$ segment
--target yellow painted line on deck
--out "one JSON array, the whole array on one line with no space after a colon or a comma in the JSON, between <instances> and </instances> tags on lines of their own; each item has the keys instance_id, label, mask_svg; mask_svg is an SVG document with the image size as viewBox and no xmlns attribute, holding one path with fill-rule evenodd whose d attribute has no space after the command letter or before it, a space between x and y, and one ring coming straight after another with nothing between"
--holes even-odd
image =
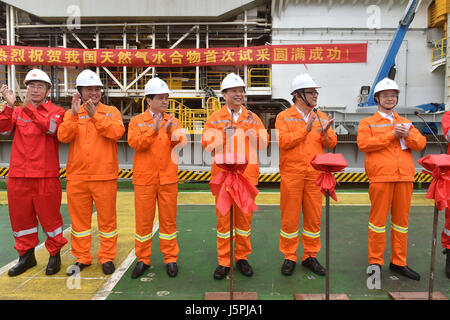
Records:
<instances>
[{"instance_id":1,"label":"yellow painted line on deck","mask_svg":"<svg viewBox=\"0 0 450 320\"><path fill-rule=\"evenodd\" d=\"M209 192L180 192L178 195L178 205L215 205L215 197ZM330 206L370 206L370 201L368 193L346 193L337 193L338 202L336 202L330 198ZM277 192L260 192L255 199L256 205L280 205L280 194ZM425 193L414 193L412 199L412 206L434 206L434 200L426 199L425 197ZM325 197L323 197L323 203L325 206Z\"/></svg>"},{"instance_id":2,"label":"yellow painted line on deck","mask_svg":"<svg viewBox=\"0 0 450 320\"><path fill-rule=\"evenodd\" d=\"M215 198L210 192L204 191L206 192L178 192L178 205L215 205ZM330 199L330 205L335 206L340 206L344 205L348 206L355 205L370 205L370 201L368 193L360 192L361 193L337 192L338 201L336 202L332 199ZM256 203L260 205L279 205L280 197L279 192L260 192L256 198ZM425 198L426 193L422 192L417 192L413 194L411 205L416 206L434 206L434 200L428 199ZM117 192L125 198L125 193L130 200L131 210L134 210L134 192ZM0 204L7 204L6 191L0 191ZM67 201L66 192L63 192L62 197L62 203L66 205ZM323 197L323 204L325 204L325 197Z\"/></svg>"}]
</instances>

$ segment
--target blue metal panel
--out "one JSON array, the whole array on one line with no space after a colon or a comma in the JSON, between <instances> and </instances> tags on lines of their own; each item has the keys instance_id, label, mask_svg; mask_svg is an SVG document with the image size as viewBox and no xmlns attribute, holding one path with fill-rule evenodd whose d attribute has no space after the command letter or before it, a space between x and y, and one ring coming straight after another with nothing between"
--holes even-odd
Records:
<instances>
[{"instance_id":1,"label":"blue metal panel","mask_svg":"<svg viewBox=\"0 0 450 320\"><path fill-rule=\"evenodd\" d=\"M409 27L420 4L421 0L410 0L408 4L407 8L403 17L400 21L395 34L391 42L388 50L373 84L372 84L368 98L366 102L359 105L362 107L373 106L377 103L374 101L373 94L374 89L377 83L388 76L390 70L395 64L395 59L404 38Z\"/></svg>"}]
</instances>

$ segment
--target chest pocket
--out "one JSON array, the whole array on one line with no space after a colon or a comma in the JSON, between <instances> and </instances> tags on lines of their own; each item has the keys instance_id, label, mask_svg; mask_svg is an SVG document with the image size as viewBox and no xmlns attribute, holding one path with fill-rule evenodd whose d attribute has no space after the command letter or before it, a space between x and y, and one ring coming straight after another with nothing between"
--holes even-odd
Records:
<instances>
[{"instance_id":1,"label":"chest pocket","mask_svg":"<svg viewBox=\"0 0 450 320\"><path fill-rule=\"evenodd\" d=\"M306 126L306 122L303 119L299 118L286 118L284 119L286 122L290 132L296 131L297 130L302 127Z\"/></svg>"},{"instance_id":2,"label":"chest pocket","mask_svg":"<svg viewBox=\"0 0 450 320\"><path fill-rule=\"evenodd\" d=\"M370 127L373 137L374 136L380 135L392 130L392 124L371 124Z\"/></svg>"},{"instance_id":3,"label":"chest pocket","mask_svg":"<svg viewBox=\"0 0 450 320\"><path fill-rule=\"evenodd\" d=\"M16 120L16 125L22 134L27 135L33 135L42 134L42 132L37 126L31 119L26 119L20 116L18 116Z\"/></svg>"},{"instance_id":4,"label":"chest pocket","mask_svg":"<svg viewBox=\"0 0 450 320\"><path fill-rule=\"evenodd\" d=\"M220 120L212 121L211 123L214 127L215 128L219 130L223 130L225 127L230 125L231 120L225 119L224 120ZM235 123L234 125L236 125Z\"/></svg>"},{"instance_id":5,"label":"chest pocket","mask_svg":"<svg viewBox=\"0 0 450 320\"><path fill-rule=\"evenodd\" d=\"M141 132L143 133L147 132L147 131L151 129L149 128L154 128L154 123L148 123L142 122L137 124Z\"/></svg>"}]
</instances>

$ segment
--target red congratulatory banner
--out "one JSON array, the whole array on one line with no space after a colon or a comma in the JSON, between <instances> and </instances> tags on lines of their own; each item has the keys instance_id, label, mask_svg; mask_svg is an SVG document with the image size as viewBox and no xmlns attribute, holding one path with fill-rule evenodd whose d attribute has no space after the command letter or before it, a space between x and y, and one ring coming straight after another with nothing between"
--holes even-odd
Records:
<instances>
[{"instance_id":1,"label":"red congratulatory banner","mask_svg":"<svg viewBox=\"0 0 450 320\"><path fill-rule=\"evenodd\" d=\"M38 47L10 46L0 46L0 64L15 65L41 65L64 66L122 66L145 67L152 66L163 67L231 65L290 64L337 63L355 63L366 62L367 52L367 43L353 43L351 44L317 44L295 45L279 45L248 47L220 48L180 49L140 49L136 50L120 49L85 49Z\"/></svg>"}]
</instances>

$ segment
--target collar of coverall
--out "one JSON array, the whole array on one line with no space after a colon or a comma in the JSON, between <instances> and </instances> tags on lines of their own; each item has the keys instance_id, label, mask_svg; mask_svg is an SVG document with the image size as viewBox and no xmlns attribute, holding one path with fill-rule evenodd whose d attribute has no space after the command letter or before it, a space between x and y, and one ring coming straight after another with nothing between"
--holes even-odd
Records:
<instances>
[{"instance_id":1,"label":"collar of coverall","mask_svg":"<svg viewBox=\"0 0 450 320\"><path fill-rule=\"evenodd\" d=\"M219 116L222 118L228 118L230 117L230 113L227 105L224 105L220 111ZM246 119L248 115L248 111L242 104L241 107L241 114L238 120L239 123L239 119L244 118L242 119Z\"/></svg>"},{"instance_id":2,"label":"collar of coverall","mask_svg":"<svg viewBox=\"0 0 450 320\"><path fill-rule=\"evenodd\" d=\"M38 105L36 109L40 107L44 108L47 112L51 110L50 109L51 101L49 100L44 100L44 103ZM33 105L31 102L29 105ZM28 106L23 106L26 107Z\"/></svg>"},{"instance_id":3,"label":"collar of coverall","mask_svg":"<svg viewBox=\"0 0 450 320\"><path fill-rule=\"evenodd\" d=\"M294 103L289 109L291 116L295 117L296 118L300 118L298 117L302 116L298 109L299 109ZM313 112L312 109L311 107L311 112Z\"/></svg>"},{"instance_id":4,"label":"collar of coverall","mask_svg":"<svg viewBox=\"0 0 450 320\"><path fill-rule=\"evenodd\" d=\"M377 121L388 120L385 118L377 111L378 112L375 112L374 116L375 116ZM398 114L394 111L392 113L394 117L394 121L398 119L399 118Z\"/></svg>"},{"instance_id":5,"label":"collar of coverall","mask_svg":"<svg viewBox=\"0 0 450 320\"><path fill-rule=\"evenodd\" d=\"M150 110L150 108L146 108L148 109L144 112L144 121L150 121L148 122L154 121L152 114ZM171 117L170 116L166 111L164 114L163 120L167 120Z\"/></svg>"}]
</instances>

